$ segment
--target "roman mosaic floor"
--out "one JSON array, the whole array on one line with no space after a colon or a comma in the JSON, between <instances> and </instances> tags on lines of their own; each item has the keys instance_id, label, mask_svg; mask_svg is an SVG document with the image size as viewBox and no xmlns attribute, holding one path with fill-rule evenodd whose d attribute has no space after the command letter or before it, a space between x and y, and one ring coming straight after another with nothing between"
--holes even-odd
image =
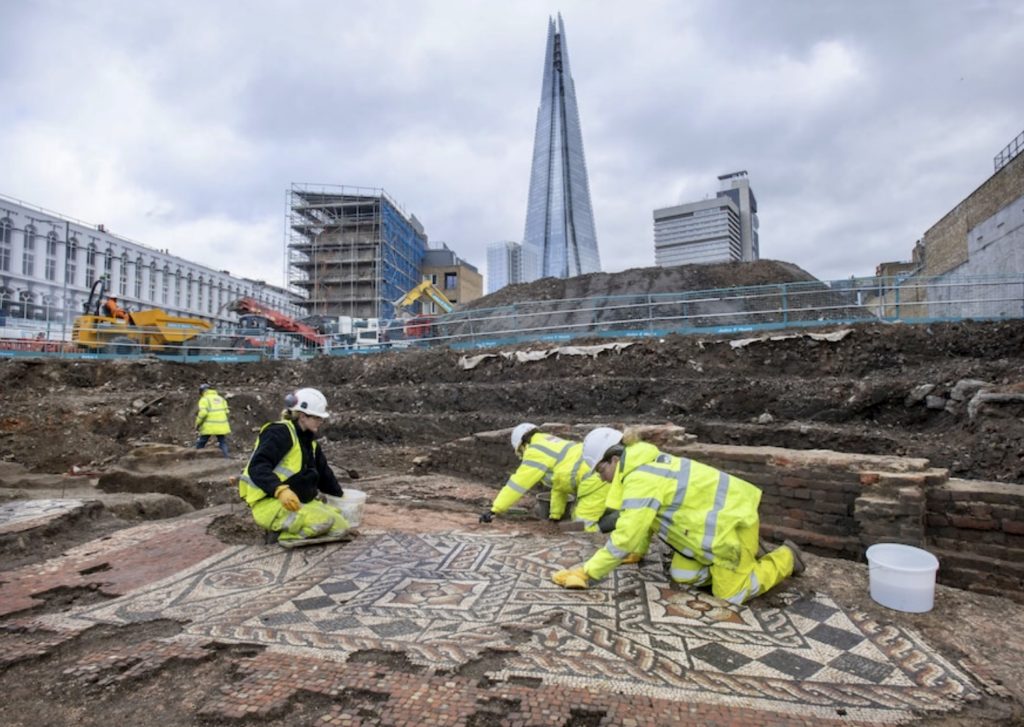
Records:
<instances>
[{"instance_id":1,"label":"roman mosaic floor","mask_svg":"<svg viewBox=\"0 0 1024 727\"><path fill-rule=\"evenodd\" d=\"M844 609L826 597L783 585L774 596L743 607L730 606L704 593L670 586L655 555L638 566L623 566L590 591L566 591L550 583L551 572L583 561L595 548L589 535L546 537L454 533L426 535L366 531L350 543L286 550L273 546L230 546L181 567L174 575L136 587L115 599L33 619L35 625L58 632L79 632L93 624L127 624L170 618L187 624L171 642L257 644L268 651L336 663L368 650L399 653L430 676L456 673L460 667L489 655L500 655L486 677L494 682L534 684L656 700L759 710L806 720L848 720L869 723L900 723L920 714L948 711L977 696L969 679L911 632ZM89 558L140 544L138 534L126 531L90 548ZM149 537L167 537L160 524L149 524Z\"/></svg>"}]
</instances>

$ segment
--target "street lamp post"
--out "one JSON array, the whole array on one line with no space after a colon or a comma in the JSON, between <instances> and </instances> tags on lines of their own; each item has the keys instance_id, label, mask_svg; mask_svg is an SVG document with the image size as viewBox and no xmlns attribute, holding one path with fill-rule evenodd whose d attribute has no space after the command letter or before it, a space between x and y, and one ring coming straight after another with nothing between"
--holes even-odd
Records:
<instances>
[{"instance_id":1,"label":"street lamp post","mask_svg":"<svg viewBox=\"0 0 1024 727\"><path fill-rule=\"evenodd\" d=\"M64 251L63 290L62 298L64 309L62 315L62 324L61 339L62 343L61 350L65 347L63 345L67 338L68 297L68 269L70 242L70 222L66 219L65 226Z\"/></svg>"}]
</instances>

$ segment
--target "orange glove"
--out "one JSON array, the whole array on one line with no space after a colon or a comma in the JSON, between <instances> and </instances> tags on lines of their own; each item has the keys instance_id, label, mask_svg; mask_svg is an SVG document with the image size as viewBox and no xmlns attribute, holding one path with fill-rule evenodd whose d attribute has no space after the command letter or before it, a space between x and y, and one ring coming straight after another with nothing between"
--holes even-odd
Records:
<instances>
[{"instance_id":1,"label":"orange glove","mask_svg":"<svg viewBox=\"0 0 1024 727\"><path fill-rule=\"evenodd\" d=\"M589 579L583 567L581 566L573 569L557 571L552 575L552 579L555 584L568 589L585 589L588 587Z\"/></svg>"},{"instance_id":2,"label":"orange glove","mask_svg":"<svg viewBox=\"0 0 1024 727\"><path fill-rule=\"evenodd\" d=\"M298 511L302 506L296 494L286 485L280 485L275 491L274 495L285 509L292 512Z\"/></svg>"}]
</instances>

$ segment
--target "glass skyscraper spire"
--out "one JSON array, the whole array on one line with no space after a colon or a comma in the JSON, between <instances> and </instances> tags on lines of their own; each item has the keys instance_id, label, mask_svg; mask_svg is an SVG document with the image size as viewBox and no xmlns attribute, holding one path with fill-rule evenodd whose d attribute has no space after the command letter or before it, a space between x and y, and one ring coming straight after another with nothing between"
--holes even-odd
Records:
<instances>
[{"instance_id":1,"label":"glass skyscraper spire","mask_svg":"<svg viewBox=\"0 0 1024 727\"><path fill-rule=\"evenodd\" d=\"M536 271L527 280L550 276L563 278L601 270L574 84L571 75L563 21L559 14L557 21L549 18L549 25L540 105L538 110L525 231L523 245L536 249Z\"/></svg>"}]
</instances>

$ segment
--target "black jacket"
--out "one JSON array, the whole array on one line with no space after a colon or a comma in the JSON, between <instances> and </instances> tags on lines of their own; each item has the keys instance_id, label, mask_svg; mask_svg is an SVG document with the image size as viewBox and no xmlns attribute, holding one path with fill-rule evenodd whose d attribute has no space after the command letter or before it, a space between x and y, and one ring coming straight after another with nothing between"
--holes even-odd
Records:
<instances>
[{"instance_id":1,"label":"black jacket","mask_svg":"<svg viewBox=\"0 0 1024 727\"><path fill-rule=\"evenodd\" d=\"M343 491L336 477L327 462L322 447L318 446L314 455L312 444L314 440L312 433L304 431L296 425L296 433L302 453L301 470L284 482L295 492L301 502L306 503L314 499L319 492L334 496L342 496ZM292 439L285 424L275 422L266 427L259 436L257 446L250 459L248 473L253 482L271 497L282 483L273 470L287 454L292 446Z\"/></svg>"}]
</instances>

